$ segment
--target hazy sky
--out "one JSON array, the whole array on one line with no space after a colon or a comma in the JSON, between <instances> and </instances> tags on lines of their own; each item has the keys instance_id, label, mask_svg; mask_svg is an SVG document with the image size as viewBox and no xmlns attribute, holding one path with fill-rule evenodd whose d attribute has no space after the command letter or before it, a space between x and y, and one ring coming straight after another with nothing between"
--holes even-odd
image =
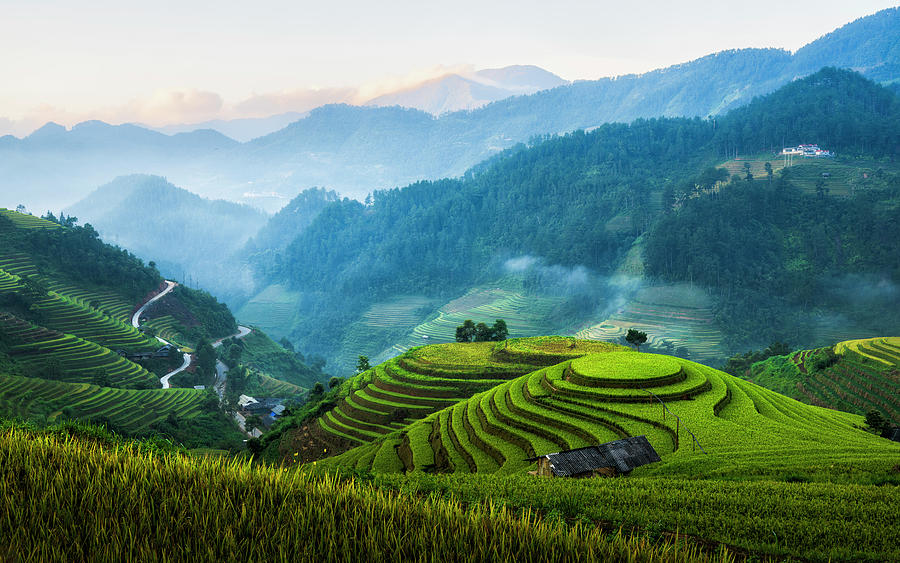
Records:
<instances>
[{"instance_id":1,"label":"hazy sky","mask_svg":"<svg viewBox=\"0 0 900 563\"><path fill-rule=\"evenodd\" d=\"M92 117L113 122L136 121L157 125L302 110L330 101L356 101L457 68L492 68L515 64L535 64L571 80L646 71L735 47L777 47L793 50L846 23L897 3L873 0L797 2L605 1L546 0L425 2L420 1L280 1L130 1L0 0L0 134L12 132L20 135L51 119L67 125Z\"/></svg>"}]
</instances>

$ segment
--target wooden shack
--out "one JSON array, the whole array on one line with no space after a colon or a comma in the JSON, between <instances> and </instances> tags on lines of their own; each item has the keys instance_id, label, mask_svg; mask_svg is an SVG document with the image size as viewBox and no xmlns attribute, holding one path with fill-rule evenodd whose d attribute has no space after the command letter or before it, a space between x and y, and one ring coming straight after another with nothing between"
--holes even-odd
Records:
<instances>
[{"instance_id":1,"label":"wooden shack","mask_svg":"<svg viewBox=\"0 0 900 563\"><path fill-rule=\"evenodd\" d=\"M576 449L563 451L530 458L525 461L537 461L538 466L536 471L530 472L534 475L552 477L578 477L611 476L629 473L637 467L662 460L644 435Z\"/></svg>"}]
</instances>

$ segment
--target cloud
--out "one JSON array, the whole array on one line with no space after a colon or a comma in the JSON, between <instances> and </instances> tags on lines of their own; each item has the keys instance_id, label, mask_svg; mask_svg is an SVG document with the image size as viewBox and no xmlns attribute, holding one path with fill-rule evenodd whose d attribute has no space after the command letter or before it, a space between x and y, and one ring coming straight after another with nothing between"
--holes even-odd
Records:
<instances>
[{"instance_id":1,"label":"cloud","mask_svg":"<svg viewBox=\"0 0 900 563\"><path fill-rule=\"evenodd\" d=\"M219 119L259 118L290 112L303 113L323 105L334 103L361 105L382 95L412 88L426 81L454 73L469 77L475 72L472 65L439 65L413 71L405 75L391 76L354 87L305 88L258 94L230 104L217 92L194 89L160 89L147 96L135 98L121 105L76 112L46 104L33 107L22 116L0 116L0 136L10 134L23 137L50 121L70 127L83 121L98 119L111 124L140 123L155 127L163 127L168 125L198 123Z\"/></svg>"},{"instance_id":2,"label":"cloud","mask_svg":"<svg viewBox=\"0 0 900 563\"><path fill-rule=\"evenodd\" d=\"M465 76L470 76L474 74L474 66L469 64L461 64L457 65L439 65L415 70L404 75L388 77L367 83L358 88L355 103L362 104L385 94L402 91L415 87L424 82L452 74L459 74Z\"/></svg>"},{"instance_id":3,"label":"cloud","mask_svg":"<svg viewBox=\"0 0 900 563\"><path fill-rule=\"evenodd\" d=\"M109 114L106 120L123 122L128 121L134 121L156 125L162 125L181 122L198 122L218 118L224 106L224 100L218 93L190 89L188 90L157 90L150 98L141 98L133 100L124 106L113 110Z\"/></svg>"},{"instance_id":4,"label":"cloud","mask_svg":"<svg viewBox=\"0 0 900 563\"><path fill-rule=\"evenodd\" d=\"M323 105L333 103L355 103L357 90L353 88L327 88L323 89L300 89L273 93L254 95L234 105L230 112L233 117L266 117L277 114L289 112L305 112Z\"/></svg>"},{"instance_id":5,"label":"cloud","mask_svg":"<svg viewBox=\"0 0 900 563\"><path fill-rule=\"evenodd\" d=\"M525 255L506 260L503 265L504 270L510 273L520 273L529 269L533 266L538 263L538 258L529 255Z\"/></svg>"},{"instance_id":6,"label":"cloud","mask_svg":"<svg viewBox=\"0 0 900 563\"><path fill-rule=\"evenodd\" d=\"M832 296L850 303L863 304L868 302L891 303L900 299L900 289L890 278L888 274L858 274L854 273L823 280L830 291Z\"/></svg>"},{"instance_id":7,"label":"cloud","mask_svg":"<svg viewBox=\"0 0 900 563\"><path fill-rule=\"evenodd\" d=\"M505 274L525 274L534 284L552 292L567 294L587 292L593 291L592 287L593 277L587 268L581 265L570 267L558 265L547 265L542 258L529 255L522 255L505 260L501 266Z\"/></svg>"}]
</instances>

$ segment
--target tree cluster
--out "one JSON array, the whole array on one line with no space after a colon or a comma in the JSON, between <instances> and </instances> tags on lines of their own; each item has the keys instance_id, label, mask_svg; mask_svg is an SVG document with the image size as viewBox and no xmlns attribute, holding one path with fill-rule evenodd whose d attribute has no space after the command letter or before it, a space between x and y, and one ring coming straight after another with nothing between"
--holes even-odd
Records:
<instances>
[{"instance_id":1,"label":"tree cluster","mask_svg":"<svg viewBox=\"0 0 900 563\"><path fill-rule=\"evenodd\" d=\"M55 272L75 283L111 288L116 292L136 300L144 296L162 281L157 271L144 265L142 261L127 251L104 243L90 224L56 229L17 229L6 217L0 217L0 245L7 249L26 252L42 271ZM69 217L62 221L73 225L75 218Z\"/></svg>"},{"instance_id":2,"label":"tree cluster","mask_svg":"<svg viewBox=\"0 0 900 563\"><path fill-rule=\"evenodd\" d=\"M456 342L473 342L500 341L508 339L508 329L505 321L501 319L497 319L493 325L489 327L484 322L475 323L471 320L465 320L464 323L456 328L455 338Z\"/></svg>"},{"instance_id":3,"label":"tree cluster","mask_svg":"<svg viewBox=\"0 0 900 563\"><path fill-rule=\"evenodd\" d=\"M752 350L745 353L736 354L729 358L725 364L720 369L732 375L743 377L746 376L751 366L755 363L766 359L773 356L783 356L791 353L792 349L788 344L776 341L763 350Z\"/></svg>"}]
</instances>

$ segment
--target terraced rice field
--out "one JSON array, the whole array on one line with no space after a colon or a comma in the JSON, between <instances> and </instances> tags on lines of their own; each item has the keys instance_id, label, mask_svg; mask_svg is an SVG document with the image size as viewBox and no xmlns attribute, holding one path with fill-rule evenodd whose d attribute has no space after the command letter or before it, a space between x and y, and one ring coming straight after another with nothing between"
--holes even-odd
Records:
<instances>
[{"instance_id":1,"label":"terraced rice field","mask_svg":"<svg viewBox=\"0 0 900 563\"><path fill-rule=\"evenodd\" d=\"M181 323L171 315L164 315L164 316L151 319L144 324L154 330L157 335L170 342L178 343L185 342L186 338L181 331ZM186 349L182 345L181 349Z\"/></svg>"},{"instance_id":2,"label":"terraced rice field","mask_svg":"<svg viewBox=\"0 0 900 563\"><path fill-rule=\"evenodd\" d=\"M155 387L159 385L158 379L140 366L126 359L109 349L70 334L65 334L38 326L6 313L0 313L0 327L9 343L8 354L17 362L37 370L43 369L51 361L58 362L61 380L69 382L92 382L98 375L103 374L108 377L111 384L118 387Z\"/></svg>"},{"instance_id":3,"label":"terraced rice field","mask_svg":"<svg viewBox=\"0 0 900 563\"><path fill-rule=\"evenodd\" d=\"M252 395L257 395L266 397L297 398L301 397L305 394L305 390L301 387L260 373L259 382L252 390L246 390L245 393Z\"/></svg>"},{"instance_id":4,"label":"terraced rice field","mask_svg":"<svg viewBox=\"0 0 900 563\"><path fill-rule=\"evenodd\" d=\"M823 371L816 371L805 364L803 354L799 353L793 359L802 373L812 374L798 389L815 404L823 404L862 414L874 409L880 411L896 423L900 423L900 337L881 337L840 342L833 348L841 360Z\"/></svg>"},{"instance_id":5,"label":"terraced rice field","mask_svg":"<svg viewBox=\"0 0 900 563\"><path fill-rule=\"evenodd\" d=\"M35 216L16 212L16 211L3 208L0 208L0 214L10 220L19 228L24 228L28 229L37 228L61 228L58 224Z\"/></svg>"},{"instance_id":6,"label":"terraced rice field","mask_svg":"<svg viewBox=\"0 0 900 563\"><path fill-rule=\"evenodd\" d=\"M602 350L622 348L605 343L579 341L570 337L546 337L529 339L518 339L497 343L439 344L416 349L376 366L357 381L357 388L351 392L331 411L317 421L325 432L348 439L355 443L365 443L396 431L416 420L426 418L436 412L533 370L540 366Z\"/></svg>"},{"instance_id":7,"label":"terraced rice field","mask_svg":"<svg viewBox=\"0 0 900 563\"><path fill-rule=\"evenodd\" d=\"M68 332L88 338L100 335L111 337L110 346L152 346L153 342L139 334L128 322L133 305L120 296L108 290L93 291L67 283L58 279L41 276L36 266L26 254L14 252L4 252L0 250L0 291L17 291L22 288L21 279L28 276L38 276L50 291L50 295L36 305L47 315L47 322L51 325L58 320L62 325L52 327L64 332ZM17 277L19 283L12 283Z\"/></svg>"},{"instance_id":8,"label":"terraced rice field","mask_svg":"<svg viewBox=\"0 0 900 563\"><path fill-rule=\"evenodd\" d=\"M149 429L150 425L164 419L172 414L180 418L190 418L201 413L207 398L205 392L192 389L163 389L133 390L103 387L85 383L73 383L7 375L0 375L0 409L7 417L26 416L38 412L45 412L50 420L63 416L87 420L107 419L115 427L131 433L141 433Z\"/></svg>"},{"instance_id":9,"label":"terraced rice field","mask_svg":"<svg viewBox=\"0 0 900 563\"><path fill-rule=\"evenodd\" d=\"M498 288L474 288L461 297L447 303L438 310L436 317L415 327L408 335L377 356L374 361L382 361L407 351L412 347L435 343L453 342L455 338L455 329L467 319L492 325L496 319L505 319L511 336L520 337L532 336L546 333L548 329L546 319L554 308L562 302L561 298L527 296L519 292Z\"/></svg>"},{"instance_id":10,"label":"terraced rice field","mask_svg":"<svg viewBox=\"0 0 900 563\"><path fill-rule=\"evenodd\" d=\"M268 287L245 304L235 315L239 319L246 324L257 326L276 340L284 336L286 328L292 327L295 322L299 293L289 290L284 286L277 284Z\"/></svg>"},{"instance_id":11,"label":"terraced rice field","mask_svg":"<svg viewBox=\"0 0 900 563\"><path fill-rule=\"evenodd\" d=\"M421 314L421 310L431 305L432 300L422 296L402 296L387 302L377 303L371 306L362 316L362 324L369 327L384 328L403 327L417 324Z\"/></svg>"},{"instance_id":12,"label":"terraced rice field","mask_svg":"<svg viewBox=\"0 0 900 563\"><path fill-rule=\"evenodd\" d=\"M891 168L890 164L879 163L875 168L871 167L871 162L858 161L850 162L824 158L806 158L794 156L792 165L787 170L792 183L800 189L808 193L816 193L816 187L819 182L824 182L823 187L827 188L830 196L848 196L858 189L865 189L879 167ZM730 160L719 166L736 175L745 176L744 162L750 162L751 172L756 180L766 179L765 164L766 160L771 163L773 171L777 172L785 168L784 157L772 155L764 155L756 157Z\"/></svg>"},{"instance_id":13,"label":"terraced rice field","mask_svg":"<svg viewBox=\"0 0 900 563\"><path fill-rule=\"evenodd\" d=\"M888 460L900 454L900 447L884 449L880 439L855 427L862 421L860 416L809 406L701 364L669 356L613 351L564 361L506 381L415 422L403 430L323 462L379 471L392 467L394 471L487 472L522 474L534 465L526 458L644 434L668 466L702 463L706 468L729 467L769 456L782 462L808 455L811 449L825 460L852 451L854 455L871 455Z\"/></svg>"},{"instance_id":14,"label":"terraced rice field","mask_svg":"<svg viewBox=\"0 0 900 563\"><path fill-rule=\"evenodd\" d=\"M710 300L703 291L685 284L670 284L662 286L653 286L641 289L620 309L601 322L576 332L575 337L611 341L620 341L631 327L647 332L649 345L659 347L669 343L675 348L685 347L689 352L691 359L702 362L714 362L728 355L723 345L724 336L716 326Z\"/></svg>"},{"instance_id":15,"label":"terraced rice field","mask_svg":"<svg viewBox=\"0 0 900 563\"><path fill-rule=\"evenodd\" d=\"M23 253L0 250L0 267L8 273L14 275L21 277L39 275L38 270L31 260L29 256Z\"/></svg>"},{"instance_id":16,"label":"terraced rice field","mask_svg":"<svg viewBox=\"0 0 900 563\"><path fill-rule=\"evenodd\" d=\"M392 300L373 304L361 317L359 321L350 325L343 338L340 347L343 352L336 360L336 365L345 366L350 369L355 365L358 355L363 354L370 356L377 362L387 359L391 356L379 354L387 344L394 343L398 338L402 338L432 313L436 301L423 296L411 295L398 297Z\"/></svg>"},{"instance_id":17,"label":"terraced rice field","mask_svg":"<svg viewBox=\"0 0 900 563\"><path fill-rule=\"evenodd\" d=\"M751 166L750 170L755 179L766 179L765 162L770 162L774 174L785 167L783 157L772 155L762 155L762 156L729 160L719 166L719 168L724 168L732 175L736 174L742 177L746 174L745 163L749 162ZM794 164L798 163L801 159L795 156Z\"/></svg>"},{"instance_id":18,"label":"terraced rice field","mask_svg":"<svg viewBox=\"0 0 900 563\"><path fill-rule=\"evenodd\" d=\"M111 349L146 350L158 348L158 342L144 335L136 329L120 320L111 318L55 292L50 292L47 297L36 302L33 308L42 314L42 323L49 328L80 337Z\"/></svg>"}]
</instances>

